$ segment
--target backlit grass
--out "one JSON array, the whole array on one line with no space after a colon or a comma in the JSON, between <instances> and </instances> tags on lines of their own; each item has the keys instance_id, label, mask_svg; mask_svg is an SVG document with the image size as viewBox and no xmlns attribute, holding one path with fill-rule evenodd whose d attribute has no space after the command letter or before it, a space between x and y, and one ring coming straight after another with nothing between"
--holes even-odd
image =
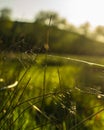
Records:
<instances>
[{"instance_id":1,"label":"backlit grass","mask_svg":"<svg viewBox=\"0 0 104 130\"><path fill-rule=\"evenodd\" d=\"M41 130L41 129L48 130L64 130L75 129L81 130L88 129L95 130L99 129L99 128L103 130L104 126L103 120L104 116L103 107L103 90L104 92L103 85L104 84L103 77L103 67L101 68L99 67L86 65L85 63L79 63L65 59L61 59L57 57L50 58L49 56L43 55L17 54L10 57L6 54L7 55L1 55L0 62L0 107L0 130L8 130L6 129L14 130L32 130L36 129Z\"/></svg>"}]
</instances>

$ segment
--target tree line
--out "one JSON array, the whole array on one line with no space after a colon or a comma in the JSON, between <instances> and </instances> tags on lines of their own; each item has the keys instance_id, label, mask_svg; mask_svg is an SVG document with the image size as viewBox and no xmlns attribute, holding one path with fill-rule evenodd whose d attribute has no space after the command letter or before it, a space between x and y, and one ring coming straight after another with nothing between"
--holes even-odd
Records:
<instances>
[{"instance_id":1,"label":"tree line","mask_svg":"<svg viewBox=\"0 0 104 130\"><path fill-rule=\"evenodd\" d=\"M29 51L40 52L44 52L44 46L47 41L47 37L49 40L49 51L53 53L61 53L80 54L99 54L103 55L103 48L104 48L102 44L100 44L98 51L96 48L94 53L91 48L92 48L98 44L100 42L94 41L97 40L102 39L103 41L104 35L104 27L102 26L97 26L93 32L90 31L90 23L87 22L81 25L79 28L74 26L73 24L69 24L66 20L66 19L60 17L56 12L48 11L41 11L36 15L35 19L32 23L20 21L15 21L11 20L11 15L12 11L9 9L5 8L0 11L0 51L7 51L22 52L26 51L31 52ZM49 24L51 18L51 25L49 25ZM102 51L100 53L99 49ZM50 33L49 34L49 35L46 34Z\"/></svg>"}]
</instances>

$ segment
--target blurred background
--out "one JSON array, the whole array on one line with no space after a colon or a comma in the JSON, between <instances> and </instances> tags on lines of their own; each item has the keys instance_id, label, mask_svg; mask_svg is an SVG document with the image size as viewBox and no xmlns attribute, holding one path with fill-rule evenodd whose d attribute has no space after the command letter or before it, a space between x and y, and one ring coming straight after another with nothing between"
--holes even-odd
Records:
<instances>
[{"instance_id":1,"label":"blurred background","mask_svg":"<svg viewBox=\"0 0 104 130\"><path fill-rule=\"evenodd\" d=\"M104 40L104 19L102 15L103 9L103 1L97 1L99 0L94 1L94 0L90 1L90 0L85 1L81 0L68 0L64 1L60 0L56 1L55 0L51 1L45 0L44 1L40 0L36 1L37 0L0 0L0 49L2 50L15 51L22 51L31 50L31 48L34 52L38 50L41 46L47 42L46 40L47 34L47 29L49 25L50 17L52 16L51 24L50 26L51 30L49 38L50 46L50 52L54 53L73 54L77 54L98 55L104 55L104 44L102 44ZM24 49L23 47L19 46L24 46ZM17 45L20 44L22 45Z\"/></svg>"},{"instance_id":2,"label":"blurred background","mask_svg":"<svg viewBox=\"0 0 104 130\"><path fill-rule=\"evenodd\" d=\"M31 130L35 129L42 130L80 130L104 130L104 57L104 19L103 15L104 9L104 0L31 0L0 0L0 130Z\"/></svg>"}]
</instances>

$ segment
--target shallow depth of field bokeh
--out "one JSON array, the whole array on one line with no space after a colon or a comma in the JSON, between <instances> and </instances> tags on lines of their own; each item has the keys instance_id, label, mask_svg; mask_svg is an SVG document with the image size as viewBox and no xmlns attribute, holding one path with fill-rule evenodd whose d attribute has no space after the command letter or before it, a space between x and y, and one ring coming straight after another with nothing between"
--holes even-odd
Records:
<instances>
[{"instance_id":1,"label":"shallow depth of field bokeh","mask_svg":"<svg viewBox=\"0 0 104 130\"><path fill-rule=\"evenodd\" d=\"M6 9L1 10L0 14L0 130L35 130L33 129L42 130L72 130L76 129L81 130L104 130L104 105L103 107L104 99L104 42L103 44L104 26L98 26L92 33L89 29L90 24L88 22L79 27L79 28L71 24L68 24L66 20L60 17L56 12L48 11L42 11L38 13L35 19L32 23L20 21L15 21L11 20L10 15L10 9Z\"/></svg>"}]
</instances>

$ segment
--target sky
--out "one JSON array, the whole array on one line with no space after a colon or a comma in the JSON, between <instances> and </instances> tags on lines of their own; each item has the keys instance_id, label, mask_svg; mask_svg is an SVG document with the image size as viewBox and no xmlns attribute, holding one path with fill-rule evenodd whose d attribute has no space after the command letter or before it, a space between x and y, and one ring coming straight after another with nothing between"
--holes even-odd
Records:
<instances>
[{"instance_id":1,"label":"sky","mask_svg":"<svg viewBox=\"0 0 104 130\"><path fill-rule=\"evenodd\" d=\"M0 9L4 8L5 7L11 8L12 12L12 18L16 19L17 20L22 20L26 19L29 20L33 20L37 13L42 10L48 11L48 10L57 12L61 17L66 19L69 23L71 23L77 26L78 26L86 22L90 22L90 24L94 27L100 25L104 25L104 14L103 16L104 10L104 0L0 0Z\"/></svg>"}]
</instances>

